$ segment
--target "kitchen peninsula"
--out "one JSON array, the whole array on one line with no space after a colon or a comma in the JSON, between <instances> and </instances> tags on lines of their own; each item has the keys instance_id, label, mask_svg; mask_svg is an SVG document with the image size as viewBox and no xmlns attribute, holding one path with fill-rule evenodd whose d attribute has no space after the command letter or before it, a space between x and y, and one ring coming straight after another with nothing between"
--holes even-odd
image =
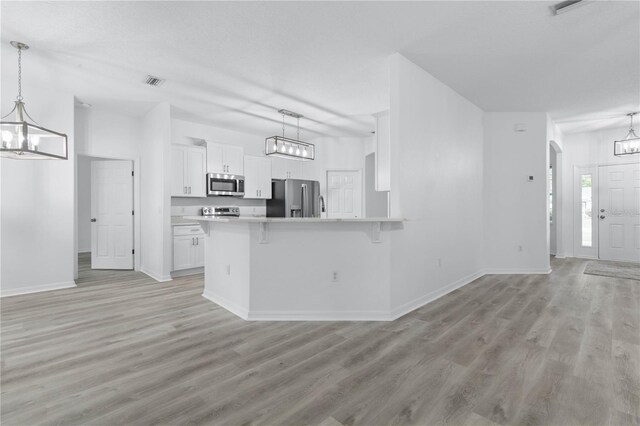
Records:
<instances>
[{"instance_id":1,"label":"kitchen peninsula","mask_svg":"<svg viewBox=\"0 0 640 426\"><path fill-rule=\"evenodd\" d=\"M185 219L199 221L205 232L205 282L203 296L246 320L393 320L394 316L390 309L390 251L392 234L402 229L403 218L369 218L347 219L248 217L232 218L214 218L186 215Z\"/></svg>"}]
</instances>

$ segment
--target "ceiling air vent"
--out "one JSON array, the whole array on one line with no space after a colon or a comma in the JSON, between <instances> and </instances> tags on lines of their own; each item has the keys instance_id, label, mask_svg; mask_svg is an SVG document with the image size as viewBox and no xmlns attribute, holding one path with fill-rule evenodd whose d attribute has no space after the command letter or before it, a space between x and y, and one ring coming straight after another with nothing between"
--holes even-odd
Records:
<instances>
[{"instance_id":1,"label":"ceiling air vent","mask_svg":"<svg viewBox=\"0 0 640 426\"><path fill-rule=\"evenodd\" d=\"M566 0L551 6L551 8L553 15L556 15L570 11L583 4L586 3L584 0Z\"/></svg>"},{"instance_id":2,"label":"ceiling air vent","mask_svg":"<svg viewBox=\"0 0 640 426\"><path fill-rule=\"evenodd\" d=\"M166 80L161 78L149 75L147 75L144 81L145 84L157 87L163 85Z\"/></svg>"}]
</instances>

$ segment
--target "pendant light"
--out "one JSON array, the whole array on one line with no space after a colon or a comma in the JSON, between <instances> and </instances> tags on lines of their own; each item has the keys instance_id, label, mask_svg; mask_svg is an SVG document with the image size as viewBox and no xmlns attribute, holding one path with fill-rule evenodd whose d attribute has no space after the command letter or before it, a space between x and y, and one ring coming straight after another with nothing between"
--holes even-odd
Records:
<instances>
[{"instance_id":1,"label":"pendant light","mask_svg":"<svg viewBox=\"0 0 640 426\"><path fill-rule=\"evenodd\" d=\"M614 141L614 155L616 156L636 154L640 153L640 138L636 134L633 127L633 117L638 114L638 112L633 112L626 115L630 117L630 127L628 132L625 138L621 140Z\"/></svg>"},{"instance_id":2,"label":"pendant light","mask_svg":"<svg viewBox=\"0 0 640 426\"><path fill-rule=\"evenodd\" d=\"M2 118L0 122L0 133L1 137L0 156L15 159L68 159L68 146L67 135L47 129L36 124L26 111L22 96L21 65L22 50L28 50L29 46L21 42L11 41L11 45L18 50L18 94L16 98L15 105L11 112ZM4 121L10 114L15 113L15 121ZM25 116L30 119L33 123L26 121Z\"/></svg>"},{"instance_id":3,"label":"pendant light","mask_svg":"<svg viewBox=\"0 0 640 426\"><path fill-rule=\"evenodd\" d=\"M313 144L306 142L300 140L300 129L299 122L303 115L290 111L281 108L278 112L282 115L282 136L273 136L265 139L265 155L269 156L303 160L315 160L315 147ZM296 118L297 122L297 139L293 139L285 137L285 116Z\"/></svg>"}]
</instances>

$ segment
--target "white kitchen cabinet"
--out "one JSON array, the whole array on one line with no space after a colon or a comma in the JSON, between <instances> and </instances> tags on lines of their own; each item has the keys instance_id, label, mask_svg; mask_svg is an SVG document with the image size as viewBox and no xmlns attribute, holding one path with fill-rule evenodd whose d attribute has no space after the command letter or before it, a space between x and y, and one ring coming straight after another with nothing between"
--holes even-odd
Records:
<instances>
[{"instance_id":1,"label":"white kitchen cabinet","mask_svg":"<svg viewBox=\"0 0 640 426\"><path fill-rule=\"evenodd\" d=\"M244 161L245 191L244 199L271 199L271 183L272 167L271 159L263 157L245 156Z\"/></svg>"},{"instance_id":2,"label":"white kitchen cabinet","mask_svg":"<svg viewBox=\"0 0 640 426\"><path fill-rule=\"evenodd\" d=\"M216 143L207 143L207 173L216 173L225 174L244 175L244 152L242 147Z\"/></svg>"},{"instance_id":3,"label":"white kitchen cabinet","mask_svg":"<svg viewBox=\"0 0 640 426\"><path fill-rule=\"evenodd\" d=\"M390 120L389 111L385 111L376 115L376 132L375 175L375 191L390 191Z\"/></svg>"},{"instance_id":4,"label":"white kitchen cabinet","mask_svg":"<svg viewBox=\"0 0 640 426\"><path fill-rule=\"evenodd\" d=\"M173 257L173 271L204 267L204 233L201 227L197 225L191 226L174 226Z\"/></svg>"},{"instance_id":5,"label":"white kitchen cabinet","mask_svg":"<svg viewBox=\"0 0 640 426\"><path fill-rule=\"evenodd\" d=\"M271 158L272 162L272 177L275 179L303 179L302 166L302 161L296 160L290 160L282 158L274 157Z\"/></svg>"},{"instance_id":6,"label":"white kitchen cabinet","mask_svg":"<svg viewBox=\"0 0 640 426\"><path fill-rule=\"evenodd\" d=\"M173 145L171 149L172 178L171 183L171 196L178 197L206 197L206 192L205 180L206 176L206 151L205 147L184 145Z\"/></svg>"}]
</instances>

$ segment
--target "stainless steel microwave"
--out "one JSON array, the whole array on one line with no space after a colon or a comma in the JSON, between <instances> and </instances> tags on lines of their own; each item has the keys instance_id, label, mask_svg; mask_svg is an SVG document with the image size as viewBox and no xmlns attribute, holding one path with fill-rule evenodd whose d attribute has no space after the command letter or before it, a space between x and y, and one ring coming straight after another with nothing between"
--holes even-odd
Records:
<instances>
[{"instance_id":1,"label":"stainless steel microwave","mask_svg":"<svg viewBox=\"0 0 640 426\"><path fill-rule=\"evenodd\" d=\"M207 196L233 196L240 197L244 196L244 176L227 174L213 173L208 173L206 178L207 188Z\"/></svg>"}]
</instances>

